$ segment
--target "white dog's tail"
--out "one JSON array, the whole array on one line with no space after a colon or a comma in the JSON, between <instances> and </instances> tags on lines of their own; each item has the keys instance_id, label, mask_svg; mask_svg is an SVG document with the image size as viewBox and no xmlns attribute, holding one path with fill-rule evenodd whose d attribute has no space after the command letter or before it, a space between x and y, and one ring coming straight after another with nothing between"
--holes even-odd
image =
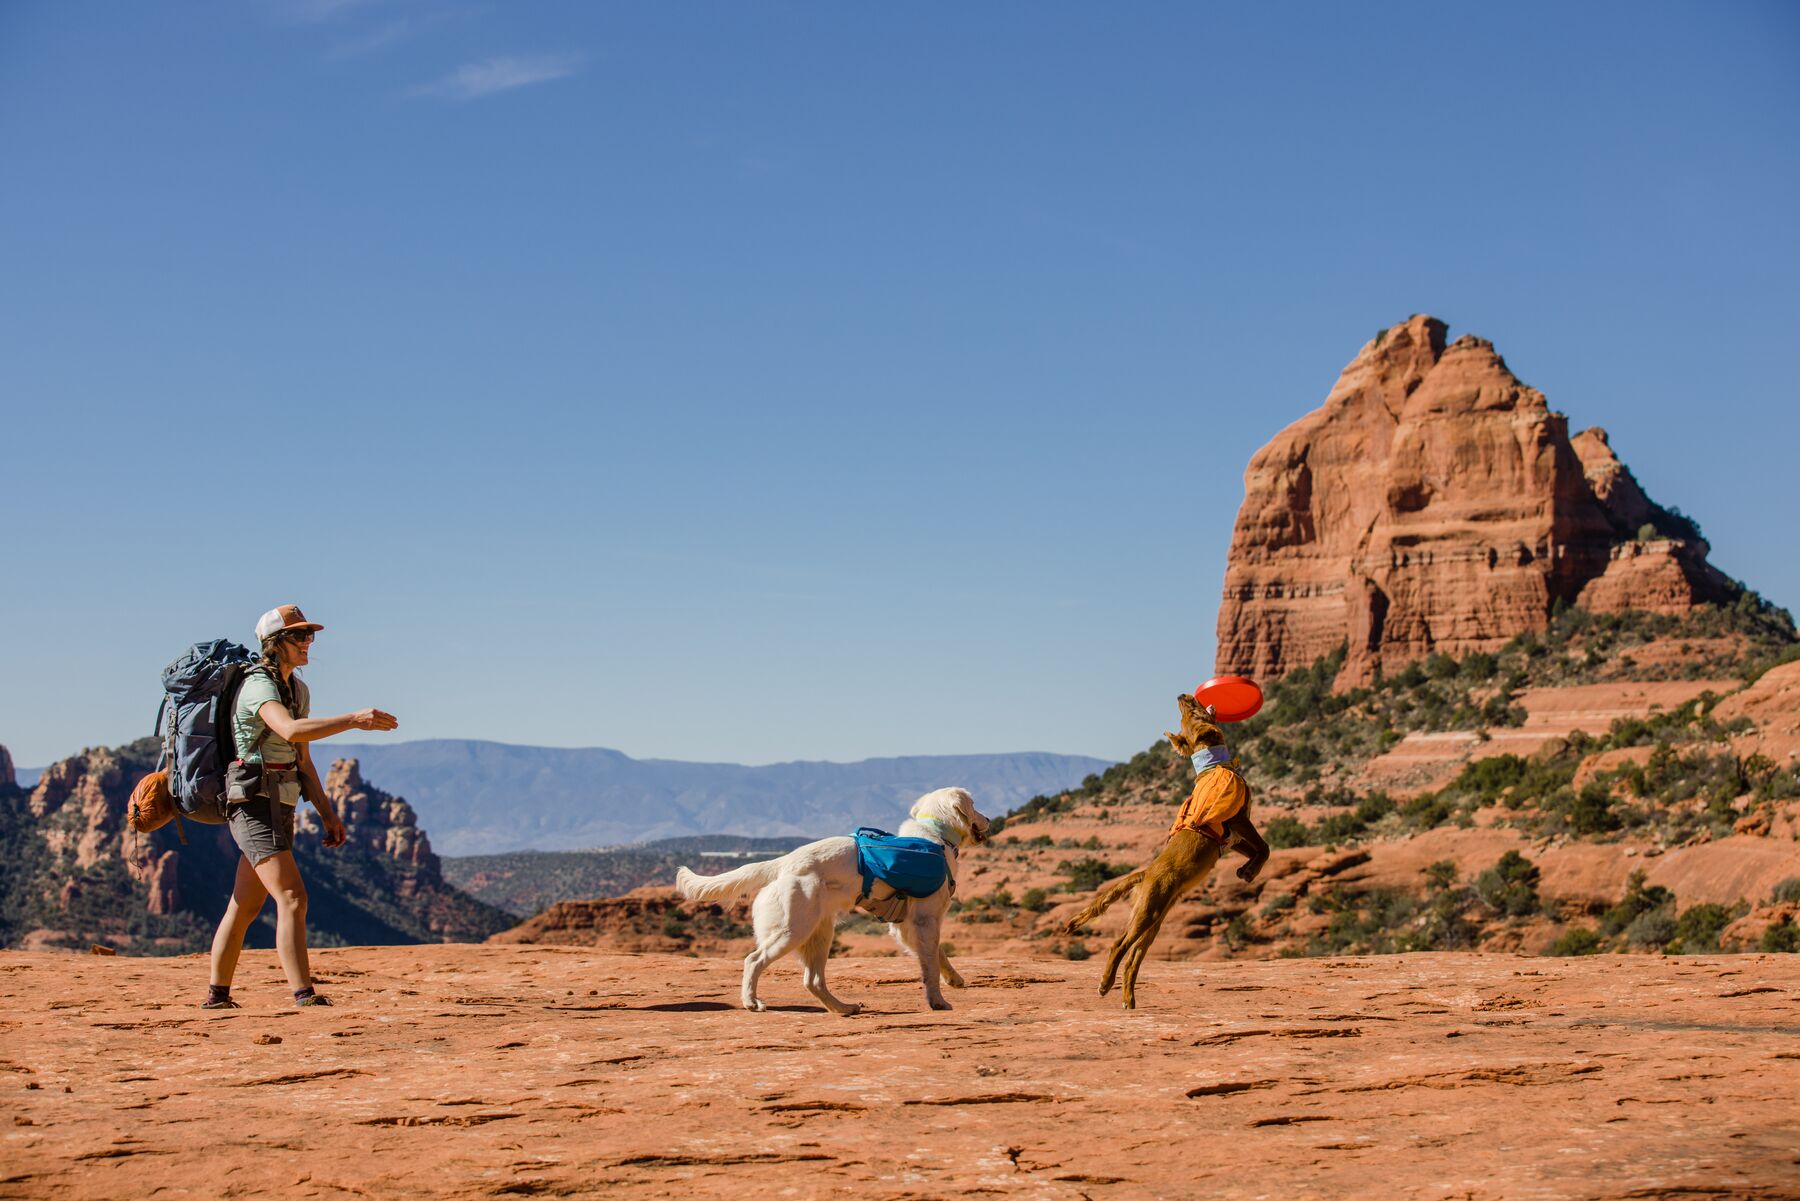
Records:
<instances>
[{"instance_id":1,"label":"white dog's tail","mask_svg":"<svg viewBox=\"0 0 1800 1201\"><path fill-rule=\"evenodd\" d=\"M752 895L771 882L778 875L784 859L776 859L746 865L718 876L702 876L694 873L684 866L678 869L676 887L679 894L687 900L715 900L735 898Z\"/></svg>"}]
</instances>

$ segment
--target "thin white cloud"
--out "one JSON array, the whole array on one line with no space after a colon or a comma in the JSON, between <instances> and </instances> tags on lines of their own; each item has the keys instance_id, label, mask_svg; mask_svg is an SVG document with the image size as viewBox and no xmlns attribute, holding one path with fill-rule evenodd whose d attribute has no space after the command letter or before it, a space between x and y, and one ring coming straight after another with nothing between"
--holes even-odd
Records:
<instances>
[{"instance_id":1,"label":"thin white cloud","mask_svg":"<svg viewBox=\"0 0 1800 1201\"><path fill-rule=\"evenodd\" d=\"M367 55L391 46L413 35L418 30L418 24L410 19L394 21L361 36L344 41L331 48L327 56L331 60L339 60Z\"/></svg>"},{"instance_id":2,"label":"thin white cloud","mask_svg":"<svg viewBox=\"0 0 1800 1201\"><path fill-rule=\"evenodd\" d=\"M529 85L553 81L576 74L582 64L576 55L546 55L502 56L461 66L435 82L413 88L409 94L416 96L438 96L456 99L471 100Z\"/></svg>"},{"instance_id":3,"label":"thin white cloud","mask_svg":"<svg viewBox=\"0 0 1800 1201\"><path fill-rule=\"evenodd\" d=\"M315 24L333 21L379 0L278 0L278 11L287 19L298 23Z\"/></svg>"}]
</instances>

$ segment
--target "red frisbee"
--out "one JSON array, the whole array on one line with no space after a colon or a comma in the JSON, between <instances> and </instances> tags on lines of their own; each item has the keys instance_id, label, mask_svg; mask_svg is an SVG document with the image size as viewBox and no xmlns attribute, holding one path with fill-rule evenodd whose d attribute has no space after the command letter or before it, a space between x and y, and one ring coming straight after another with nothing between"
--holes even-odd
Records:
<instances>
[{"instance_id":1,"label":"red frisbee","mask_svg":"<svg viewBox=\"0 0 1800 1201\"><path fill-rule=\"evenodd\" d=\"M1263 702L1263 692L1253 680L1243 676L1229 675L1214 678L1199 686L1193 695L1200 704L1213 707L1216 721L1231 723L1245 720L1259 712Z\"/></svg>"}]
</instances>

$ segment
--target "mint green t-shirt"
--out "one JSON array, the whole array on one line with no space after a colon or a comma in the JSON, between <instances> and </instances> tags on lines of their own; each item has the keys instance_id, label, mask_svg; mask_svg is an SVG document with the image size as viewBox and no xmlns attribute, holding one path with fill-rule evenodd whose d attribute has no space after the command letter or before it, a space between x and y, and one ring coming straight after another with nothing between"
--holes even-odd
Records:
<instances>
[{"instance_id":1,"label":"mint green t-shirt","mask_svg":"<svg viewBox=\"0 0 1800 1201\"><path fill-rule=\"evenodd\" d=\"M298 760L298 750L270 729L259 746L254 745L267 727L257 714L264 703L282 700L275 681L263 672L255 671L245 676L236 700L233 726L239 755L248 763L291 764ZM295 718L304 718L310 715L310 693L305 683L297 677L289 677L294 703L290 711Z\"/></svg>"}]
</instances>

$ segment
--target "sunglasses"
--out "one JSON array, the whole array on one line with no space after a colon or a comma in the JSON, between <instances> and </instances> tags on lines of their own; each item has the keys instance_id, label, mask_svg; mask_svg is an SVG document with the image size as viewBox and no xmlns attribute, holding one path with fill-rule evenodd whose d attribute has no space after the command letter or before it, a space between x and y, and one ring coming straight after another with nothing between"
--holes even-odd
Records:
<instances>
[{"instance_id":1,"label":"sunglasses","mask_svg":"<svg viewBox=\"0 0 1800 1201\"><path fill-rule=\"evenodd\" d=\"M286 635L286 640L291 642L300 643L309 643L314 639L316 631L308 630L301 631L289 631Z\"/></svg>"}]
</instances>

